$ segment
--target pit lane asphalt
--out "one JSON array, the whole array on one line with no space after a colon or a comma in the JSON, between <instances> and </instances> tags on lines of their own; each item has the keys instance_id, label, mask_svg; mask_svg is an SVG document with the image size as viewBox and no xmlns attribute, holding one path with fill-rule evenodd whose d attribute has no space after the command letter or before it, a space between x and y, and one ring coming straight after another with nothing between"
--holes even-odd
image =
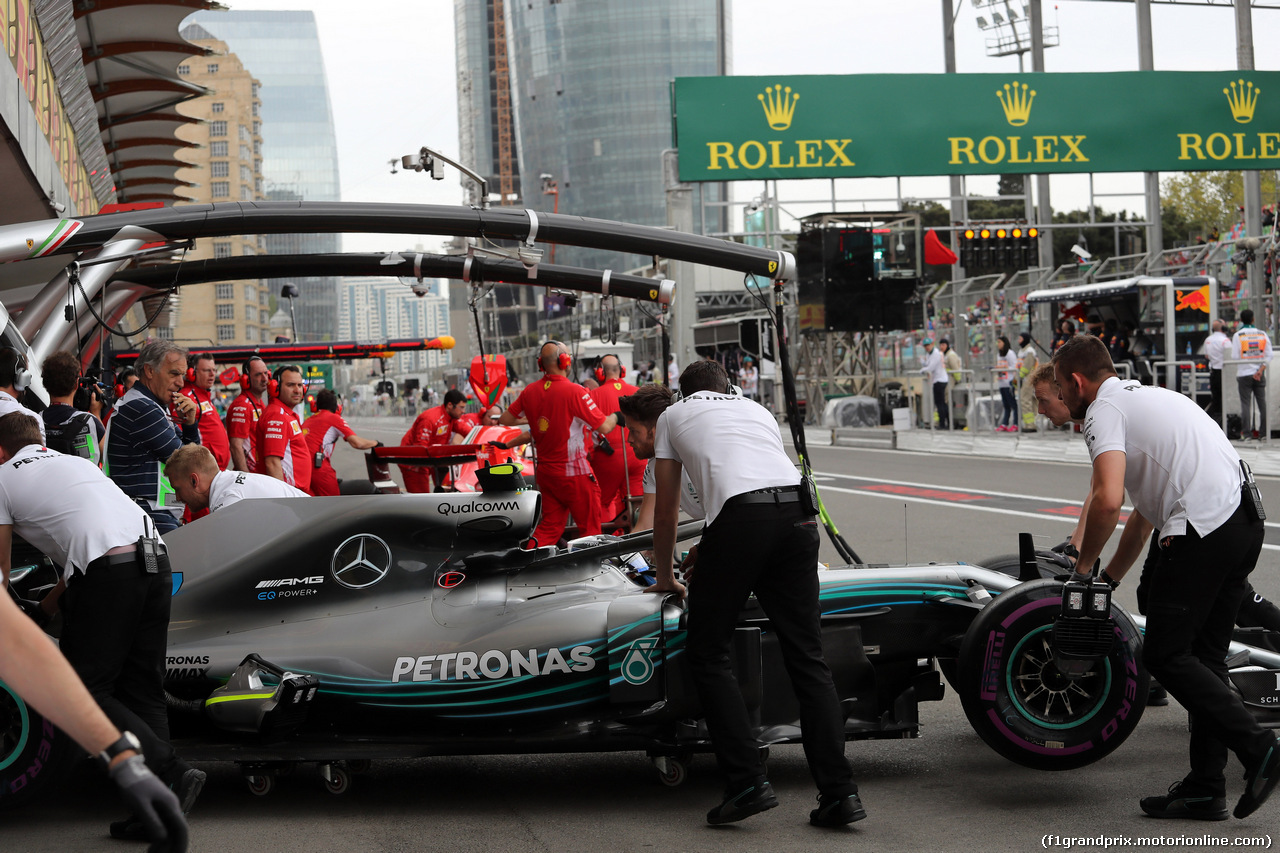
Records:
<instances>
[{"instance_id":1,"label":"pit lane asphalt","mask_svg":"<svg viewBox=\"0 0 1280 853\"><path fill-rule=\"evenodd\" d=\"M1044 835L1097 837L1210 836L1233 839L1278 833L1280 800L1273 800L1248 820L1217 823L1157 821L1139 813L1137 798L1162 792L1186 770L1186 714L1176 705L1148 709L1136 732L1111 756L1086 768L1062 773L1031 771L1000 758L974 734L949 686L945 700L921 705L921 737L915 740L854 742L846 746L870 817L844 831L817 830L806 825L814 794L800 747L773 747L769 773L782 802L779 808L730 827L708 828L702 816L720 798L720 783L710 756L698 756L683 787L663 788L644 756L637 753L466 757L377 762L341 797L324 792L312 767L302 767L265 799L248 795L233 764L207 763L210 780L191 817L193 851L479 851L647 851L908 850L1041 850ZM1036 510L1082 500L1089 480L1085 466L810 446L827 508L863 560L892 563L982 558L1016 551L1016 533L1027 529L1046 545L1064 539L1074 519ZM61 799L0 816L0 841L12 851L122 851L144 847L108 840L105 824L121 815L110 789L90 772L77 777ZM1271 598L1280 598L1279 551L1266 550L1252 577L1255 587ZM363 476L361 455L343 446L336 455L340 476ZM404 432L404 423L358 425L361 434L394 442ZM1280 479L1260 479L1265 501L1280 519ZM990 503L963 498L986 492L1038 497ZM1228 770L1231 803L1241 790L1240 769L1233 759ZM1132 578L1116 595L1125 607L1134 606ZM902 484L921 491L856 488ZM1164 845L1168 849L1211 849L1219 845ZM824 541L823 558L834 560L834 551Z\"/></svg>"}]
</instances>

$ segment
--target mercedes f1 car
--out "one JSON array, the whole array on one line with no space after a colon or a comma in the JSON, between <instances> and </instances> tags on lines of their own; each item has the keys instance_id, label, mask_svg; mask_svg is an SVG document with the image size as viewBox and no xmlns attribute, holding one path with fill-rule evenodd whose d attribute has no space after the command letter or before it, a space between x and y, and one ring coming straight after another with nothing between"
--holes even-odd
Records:
<instances>
[{"instance_id":1,"label":"mercedes f1 car","mask_svg":"<svg viewBox=\"0 0 1280 853\"><path fill-rule=\"evenodd\" d=\"M633 554L652 545L643 532L571 549L522 550L539 518L541 498L510 464L482 470L480 492L242 501L165 536L175 573L166 680L175 745L186 759L239 762L255 794L270 791L277 773L299 762L315 762L332 792L346 790L353 765L378 758L487 753L635 751L650 755L667 785L683 781L689 756L710 746L685 659L685 610L676 599L647 593L630 577ZM1149 680L1140 660L1141 624L1093 586L1075 590L1040 576L1041 561L1027 548L1012 573L963 563L902 566L849 565L820 572L825 651L844 709L849 740L918 736L920 702L940 699L949 680L977 734L1001 755L1029 767L1061 771L1099 760L1121 745L1142 717ZM784 253L652 229L516 210L446 212L436 208L295 203L218 205L111 214L48 227L0 226L0 261L61 251L96 252L95 264L68 267L18 318L38 358L78 331L53 310L73 282L88 304L127 257L150 244L227 233L291 233L322 228L503 237L531 244L536 239L682 258L780 279L794 274L794 260ZM64 735L0 683L0 802L14 804L42 794L81 753ZM751 603L740 614L733 660L762 747L799 741L798 712L768 617ZM147 289L226 277L249 277L284 273L355 274L387 258L285 259L269 256L131 272L104 302L110 320ZM519 261L489 263L489 274L665 302L674 284L545 265L535 273ZM1236 643L1230 677L1260 719L1280 726L1280 655ZM56 568L36 556L14 558L11 580L22 599L37 599L56 579ZM402 260L414 270L472 280L486 264L470 257ZM698 523L687 523L680 535L696 536Z\"/></svg>"}]
</instances>

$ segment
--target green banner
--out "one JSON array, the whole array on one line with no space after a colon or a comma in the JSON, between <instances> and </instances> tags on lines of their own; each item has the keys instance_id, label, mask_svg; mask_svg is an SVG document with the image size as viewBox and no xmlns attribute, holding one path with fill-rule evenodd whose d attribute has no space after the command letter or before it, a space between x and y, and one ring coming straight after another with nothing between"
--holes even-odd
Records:
<instances>
[{"instance_id":1,"label":"green banner","mask_svg":"<svg viewBox=\"0 0 1280 853\"><path fill-rule=\"evenodd\" d=\"M681 181L709 181L973 174L1280 169L1280 72L1226 72L1157 72L723 77L678 78L674 84L673 115Z\"/></svg>"}]
</instances>

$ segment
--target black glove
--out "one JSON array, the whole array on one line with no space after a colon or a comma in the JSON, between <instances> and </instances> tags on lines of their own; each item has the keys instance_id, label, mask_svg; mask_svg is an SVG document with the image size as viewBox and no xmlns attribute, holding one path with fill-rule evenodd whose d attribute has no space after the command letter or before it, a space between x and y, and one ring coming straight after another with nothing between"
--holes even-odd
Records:
<instances>
[{"instance_id":1,"label":"black glove","mask_svg":"<svg viewBox=\"0 0 1280 853\"><path fill-rule=\"evenodd\" d=\"M617 426L622 427L626 427L626 420L624 414L620 410L616 412L615 411L614 415L616 419Z\"/></svg>"},{"instance_id":2,"label":"black glove","mask_svg":"<svg viewBox=\"0 0 1280 853\"><path fill-rule=\"evenodd\" d=\"M492 447L502 449L509 449L509 446L506 442L498 440L495 440L486 442L486 445Z\"/></svg>"},{"instance_id":3,"label":"black glove","mask_svg":"<svg viewBox=\"0 0 1280 853\"><path fill-rule=\"evenodd\" d=\"M122 797L133 815L144 824L151 843L148 853L185 853L188 846L188 827L176 795L148 769L142 755L134 755L119 762L109 769L109 776L119 787Z\"/></svg>"}]
</instances>

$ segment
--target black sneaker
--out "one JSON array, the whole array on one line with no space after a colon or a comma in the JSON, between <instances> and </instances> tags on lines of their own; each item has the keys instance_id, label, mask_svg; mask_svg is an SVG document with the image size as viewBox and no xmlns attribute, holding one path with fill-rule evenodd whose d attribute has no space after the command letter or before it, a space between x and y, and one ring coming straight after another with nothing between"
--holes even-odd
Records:
<instances>
[{"instance_id":1,"label":"black sneaker","mask_svg":"<svg viewBox=\"0 0 1280 853\"><path fill-rule=\"evenodd\" d=\"M866 818L867 814L857 793L830 797L823 795L818 796L819 807L810 812L810 823L815 826L824 827L840 827Z\"/></svg>"},{"instance_id":2,"label":"black sneaker","mask_svg":"<svg viewBox=\"0 0 1280 853\"><path fill-rule=\"evenodd\" d=\"M1163 686L1153 680L1150 686L1146 704L1149 707L1163 707L1169 705L1168 692Z\"/></svg>"},{"instance_id":3,"label":"black sneaker","mask_svg":"<svg viewBox=\"0 0 1280 853\"><path fill-rule=\"evenodd\" d=\"M739 821L753 815L776 807L778 802L770 784L766 781L756 785L752 785L734 794L728 794L722 803L707 813L707 823L716 825Z\"/></svg>"},{"instance_id":4,"label":"black sneaker","mask_svg":"<svg viewBox=\"0 0 1280 853\"><path fill-rule=\"evenodd\" d=\"M142 821L132 815L124 819L111 823L109 827L110 837L121 840L146 842L150 840L145 826Z\"/></svg>"},{"instance_id":5,"label":"black sneaker","mask_svg":"<svg viewBox=\"0 0 1280 853\"><path fill-rule=\"evenodd\" d=\"M1167 795L1143 798L1140 802L1141 810L1148 815L1157 818L1172 818L1217 821L1226 820L1229 816L1225 802L1225 797L1203 796L1190 796L1191 791L1183 792L1184 783L1181 781L1171 784Z\"/></svg>"},{"instance_id":6,"label":"black sneaker","mask_svg":"<svg viewBox=\"0 0 1280 853\"><path fill-rule=\"evenodd\" d=\"M1256 765L1246 769L1245 777L1246 785L1245 791L1236 805L1233 813L1236 818L1247 817L1263 804L1280 780L1280 739L1270 746Z\"/></svg>"},{"instance_id":7,"label":"black sneaker","mask_svg":"<svg viewBox=\"0 0 1280 853\"><path fill-rule=\"evenodd\" d=\"M182 813L185 815L189 813L201 791L207 779L207 774L203 771L193 768L189 768L182 775L178 784L174 787L174 791L180 802Z\"/></svg>"}]
</instances>

